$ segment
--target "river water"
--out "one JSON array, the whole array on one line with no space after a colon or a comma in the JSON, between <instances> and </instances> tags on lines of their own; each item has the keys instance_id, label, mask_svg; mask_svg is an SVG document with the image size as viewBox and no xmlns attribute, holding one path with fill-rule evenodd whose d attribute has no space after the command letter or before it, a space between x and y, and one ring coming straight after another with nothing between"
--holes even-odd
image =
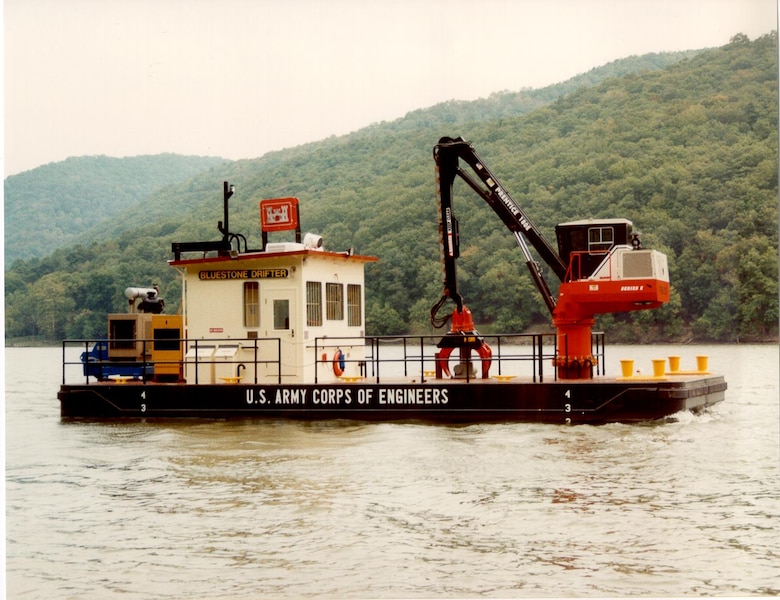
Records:
<instances>
[{"instance_id":1,"label":"river water","mask_svg":"<svg viewBox=\"0 0 780 600\"><path fill-rule=\"evenodd\" d=\"M726 401L702 416L680 415L676 422L650 425L560 426L532 424L497 424L454 427L411 424L303 423L275 421L62 422L55 394L60 380L60 349L6 348L6 580L8 598L190 599L195 598L377 598L633 596L735 596L780 594L779 354L777 346L663 347L607 347L608 372L619 374L618 359L631 358L650 369L650 358L682 354L682 368L693 368L694 354L709 353L711 370L725 373L729 386Z\"/></svg>"}]
</instances>

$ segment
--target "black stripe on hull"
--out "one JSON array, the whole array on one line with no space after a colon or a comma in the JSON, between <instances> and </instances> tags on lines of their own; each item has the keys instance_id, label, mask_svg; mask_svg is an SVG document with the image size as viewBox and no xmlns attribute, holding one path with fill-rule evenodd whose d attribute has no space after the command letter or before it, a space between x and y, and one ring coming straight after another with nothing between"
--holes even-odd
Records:
<instances>
[{"instance_id":1,"label":"black stripe on hull","mask_svg":"<svg viewBox=\"0 0 780 600\"><path fill-rule=\"evenodd\" d=\"M550 383L497 382L491 381L409 383L302 385L210 385L146 383L62 385L58 394L62 417L107 418L273 418L319 420L342 419L365 421L390 421L407 420L450 423L501 422L534 422L567 424L654 421L684 410L698 411L724 400L727 385L722 376L705 376L673 381L625 381L615 380L561 381Z\"/></svg>"}]
</instances>

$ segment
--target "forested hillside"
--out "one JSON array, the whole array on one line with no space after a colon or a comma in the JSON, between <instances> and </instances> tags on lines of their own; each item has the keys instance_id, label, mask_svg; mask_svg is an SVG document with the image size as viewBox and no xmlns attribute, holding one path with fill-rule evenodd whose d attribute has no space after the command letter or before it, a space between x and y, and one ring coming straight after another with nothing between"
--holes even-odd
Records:
<instances>
[{"instance_id":1,"label":"forested hillside","mask_svg":"<svg viewBox=\"0 0 780 600\"><path fill-rule=\"evenodd\" d=\"M116 216L147 197L155 190L168 185L182 182L214 166L224 164L224 158L167 155L133 157L121 159L102 156L70 158L61 162L48 164L29 171L8 177L4 182L4 246L6 268L19 258L42 257L70 243L90 229Z\"/></svg>"},{"instance_id":2,"label":"forested hillside","mask_svg":"<svg viewBox=\"0 0 780 600\"><path fill-rule=\"evenodd\" d=\"M428 330L428 312L441 293L432 147L441 136L462 136L472 141L481 156L552 241L557 222L590 217L627 217L642 232L645 245L668 253L673 289L672 302L660 310L605 317L599 322L612 336L635 341L710 339L729 341L777 336L778 307L777 276L777 38L775 32L752 42L740 34L722 48L706 51L660 70L629 74L579 89L527 114L461 117L469 112L459 103L446 103L422 119L415 129L408 121L374 126L347 136L227 165L224 169L160 191L122 217L123 224L153 213L155 222L142 228L110 231L110 238L19 264L6 274L7 336L79 337L103 334L106 311L124 310L122 291L126 286L159 283L173 311L180 291L175 272L166 265L172 241L219 239L216 223L221 217L221 186L224 179L238 186L231 203L231 230L246 234L250 246L259 247L257 200L272 196L300 197L303 229L321 233L329 249L355 248L358 252L380 256L380 262L370 266L367 288L368 333L378 334ZM489 208L466 185L459 185L455 206L461 225L460 288L482 331L516 331L549 322L549 316L531 281L513 238Z\"/></svg>"}]
</instances>

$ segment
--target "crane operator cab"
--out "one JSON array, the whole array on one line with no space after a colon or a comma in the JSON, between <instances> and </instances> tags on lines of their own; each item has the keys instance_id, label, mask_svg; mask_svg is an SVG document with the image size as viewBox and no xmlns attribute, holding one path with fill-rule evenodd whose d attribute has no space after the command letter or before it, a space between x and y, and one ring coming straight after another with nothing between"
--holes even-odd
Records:
<instances>
[{"instance_id":1,"label":"crane operator cab","mask_svg":"<svg viewBox=\"0 0 780 600\"><path fill-rule=\"evenodd\" d=\"M657 251L643 249L638 233L634 232L632 222L622 218L613 219L582 220L559 224L555 227L560 257L568 267L566 280L600 279L619 280L638 278L651 278L668 282L668 269L665 255Z\"/></svg>"},{"instance_id":2,"label":"crane operator cab","mask_svg":"<svg viewBox=\"0 0 780 600\"><path fill-rule=\"evenodd\" d=\"M573 256L577 264L571 278L578 279L587 278L593 274L603 261L608 252L615 246L630 244L633 226L630 220L621 219L581 220L556 225L556 234L560 256L565 265L571 265Z\"/></svg>"}]
</instances>

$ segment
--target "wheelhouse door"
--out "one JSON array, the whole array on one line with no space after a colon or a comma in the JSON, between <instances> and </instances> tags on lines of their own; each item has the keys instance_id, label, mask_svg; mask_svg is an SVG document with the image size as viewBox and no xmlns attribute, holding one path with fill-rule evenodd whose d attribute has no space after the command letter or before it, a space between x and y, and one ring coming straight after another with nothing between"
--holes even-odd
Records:
<instances>
[{"instance_id":1,"label":"wheelhouse door","mask_svg":"<svg viewBox=\"0 0 780 600\"><path fill-rule=\"evenodd\" d=\"M293 290L280 290L268 292L262 305L261 323L263 324L264 337L271 338L279 338L280 344L282 378L288 380L299 375L298 365L300 361L296 355L296 323L295 296Z\"/></svg>"}]
</instances>

